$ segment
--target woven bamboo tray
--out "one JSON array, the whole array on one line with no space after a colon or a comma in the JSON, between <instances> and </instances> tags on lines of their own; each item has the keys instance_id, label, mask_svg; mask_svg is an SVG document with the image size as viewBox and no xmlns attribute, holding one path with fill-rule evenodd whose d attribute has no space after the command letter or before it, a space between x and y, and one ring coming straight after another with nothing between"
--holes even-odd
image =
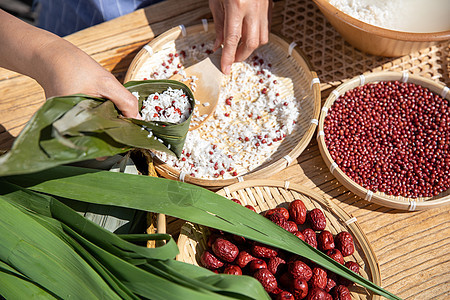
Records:
<instances>
[{"instance_id":1,"label":"woven bamboo tray","mask_svg":"<svg viewBox=\"0 0 450 300\"><path fill-rule=\"evenodd\" d=\"M441 206L450 203L450 188L435 197L410 198L399 196L392 196L378 191L374 192L368 190L356 183L341 170L334 162L325 144L324 127L324 122L328 109L330 109L336 99L347 91L364 84L382 81L393 81L410 82L426 88L450 101L450 94L447 87L441 83L416 75L411 75L407 72L378 72L357 76L336 88L328 97L323 107L319 121L318 142L321 154L327 166L335 177L340 182L352 192L365 199L383 206L391 207L397 209L413 211L429 209Z\"/></svg>"},{"instance_id":2,"label":"woven bamboo tray","mask_svg":"<svg viewBox=\"0 0 450 300\"><path fill-rule=\"evenodd\" d=\"M270 57L277 58L272 61L272 72L290 83L286 83L290 90L283 91L280 95L293 93L297 100L302 102L302 108L300 116L296 122L298 128L285 138L277 150L271 155L270 160L263 163L255 169L249 172L238 169L238 176L228 179L205 179L194 177L184 173L180 175L180 171L155 157L155 168L161 176L171 179L180 180L213 189L229 185L240 181L267 177L286 168L294 160L299 156L309 143L316 129L320 112L320 83L316 73L311 71L309 63L295 43L290 44L280 37L271 33L269 43L257 50L266 53L270 53ZM155 53L167 47L168 43L174 42L177 50L184 50L192 45L214 41L215 37L214 25L205 22L201 25L197 25L186 28L181 25L166 32L151 41L136 55L129 68L125 77L125 81L144 79L137 76L139 71L147 60ZM189 66L189 62L184 65Z\"/></svg>"},{"instance_id":3,"label":"woven bamboo tray","mask_svg":"<svg viewBox=\"0 0 450 300\"><path fill-rule=\"evenodd\" d=\"M351 256L347 257L345 261L350 260L357 262L361 266L360 271L362 276L376 284L381 286L381 278L379 265L375 255L367 238L357 223L356 218L352 217L326 198L312 191L297 184L290 184L287 180L286 182L270 180L253 180L249 181L237 183L219 190L217 193L230 199L233 198L239 199L243 205L253 205L257 212L262 212L277 207L283 207L287 208L290 202L296 199L301 199L308 210L318 208L323 211L327 219L327 225L326 230L330 231L333 235L345 230L352 234L355 245L355 253ZM187 223L182 226L178 241L178 245L180 252L176 259L188 263L199 265L201 252L207 248L208 229L191 223ZM380 296L374 294L359 286L354 286L350 288L352 295L352 299L380 299Z\"/></svg>"}]
</instances>

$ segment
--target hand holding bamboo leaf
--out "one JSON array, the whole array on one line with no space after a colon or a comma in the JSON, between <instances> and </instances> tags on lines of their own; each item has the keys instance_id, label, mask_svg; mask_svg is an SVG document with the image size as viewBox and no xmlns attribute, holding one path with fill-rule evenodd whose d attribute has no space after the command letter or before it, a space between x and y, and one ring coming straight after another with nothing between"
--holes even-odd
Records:
<instances>
[{"instance_id":1,"label":"hand holding bamboo leaf","mask_svg":"<svg viewBox=\"0 0 450 300\"><path fill-rule=\"evenodd\" d=\"M33 172L64 164L105 156L109 156L126 152L133 148L151 149L177 155L181 153L189 126L190 118L181 124L173 124L165 122L147 122L142 120L122 118L112 102L100 98L96 98L83 95L74 95L71 96L49 98L32 118L17 138L11 150L4 155L0 157L0 176ZM153 92L160 92L170 87L182 88L193 100L192 92L183 84L175 81L162 80L158 81L130 82L126 85L128 90L139 94L139 105L142 105L143 99ZM194 100L190 105L194 108Z\"/></svg>"}]
</instances>

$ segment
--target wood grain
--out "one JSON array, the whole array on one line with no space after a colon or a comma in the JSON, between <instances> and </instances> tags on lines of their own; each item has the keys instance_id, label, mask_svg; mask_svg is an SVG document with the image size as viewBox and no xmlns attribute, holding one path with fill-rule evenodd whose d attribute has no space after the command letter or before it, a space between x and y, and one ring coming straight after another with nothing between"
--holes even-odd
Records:
<instances>
[{"instance_id":1,"label":"wood grain","mask_svg":"<svg viewBox=\"0 0 450 300\"><path fill-rule=\"evenodd\" d=\"M450 266L448 253L450 233L450 216L448 206L425 211L413 212L405 212L384 207L365 201L350 192L337 181L327 168L321 157L315 135L306 149L291 166L271 177L276 180L287 180L313 189L340 207L349 214L355 216L371 244L380 264L383 287L405 299L450 299ZM119 78L122 78L131 60L144 44L154 37L170 28L181 24L190 25L199 23L202 18L211 18L206 0L185 0L181 6L177 0L167 0L158 4L122 17L70 35L67 39L84 50ZM33 79L0 68L0 149L10 147L14 138L44 101L43 91ZM283 26L284 1L277 1L274 8L273 31L280 32ZM168 217L167 231L177 236L184 221ZM322 100L330 93L330 84L323 83Z\"/></svg>"}]
</instances>

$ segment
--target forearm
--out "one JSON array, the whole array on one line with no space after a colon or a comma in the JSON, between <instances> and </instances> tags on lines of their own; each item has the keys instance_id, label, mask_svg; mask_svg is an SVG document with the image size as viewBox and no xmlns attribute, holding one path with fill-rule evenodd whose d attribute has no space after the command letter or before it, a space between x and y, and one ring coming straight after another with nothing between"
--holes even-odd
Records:
<instances>
[{"instance_id":1,"label":"forearm","mask_svg":"<svg viewBox=\"0 0 450 300\"><path fill-rule=\"evenodd\" d=\"M50 43L59 39L58 37L50 33L32 26L16 18L1 10L0 11L0 38L1 42L0 53L0 66L29 76L38 79L45 70L42 70L42 60L38 57L43 55L39 52L43 49Z\"/></svg>"}]
</instances>

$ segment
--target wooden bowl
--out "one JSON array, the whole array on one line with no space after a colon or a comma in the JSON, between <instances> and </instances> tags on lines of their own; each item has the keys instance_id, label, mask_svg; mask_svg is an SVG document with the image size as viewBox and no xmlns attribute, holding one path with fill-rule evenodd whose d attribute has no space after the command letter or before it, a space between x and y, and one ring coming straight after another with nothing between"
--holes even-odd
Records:
<instances>
[{"instance_id":1,"label":"wooden bowl","mask_svg":"<svg viewBox=\"0 0 450 300\"><path fill-rule=\"evenodd\" d=\"M299 117L296 121L297 127L293 132L284 139L278 149L271 155L270 159L249 172L239 172L238 176L227 179L211 179L195 177L185 173L181 174L179 170L154 157L154 165L159 174L163 177L187 182L208 188L215 189L245 180L264 178L284 169L301 154L311 140L316 128L320 111L320 82L316 73L311 70L309 62L294 43L289 44L281 37L270 33L269 43L260 47L259 51L266 53L275 58L272 63L273 72L287 82L286 87L282 93L292 93L298 101L302 101L302 109ZM214 24L208 23L202 25L196 25L185 28L181 26L173 28L154 39L143 48L136 56L129 67L124 81L143 79L137 76L145 63L154 53L162 50L170 44L174 44L177 50L189 49L193 45L215 40Z\"/></svg>"},{"instance_id":2,"label":"wooden bowl","mask_svg":"<svg viewBox=\"0 0 450 300\"><path fill-rule=\"evenodd\" d=\"M219 190L217 193L230 199L234 198L240 200L243 205L252 205L258 213L277 207L283 207L287 208L290 202L296 199L302 200L308 210L318 208L322 210L327 220L327 224L326 229L334 235L342 231L347 231L352 234L355 245L355 250L354 254L345 258L346 261L349 260L357 262L360 266L361 275L376 284L381 286L381 280L380 269L375 255L367 238L359 226L355 218L349 215L331 201L307 188L288 182L269 180L254 180L250 181L237 183ZM185 223L181 229L180 235L178 239L178 245L180 252L176 259L190 264L199 265L201 255L207 247L206 245L209 233L208 229L201 226L190 223ZM350 288L352 295L352 299L380 299L381 297L370 292L359 286L354 286Z\"/></svg>"},{"instance_id":3,"label":"wooden bowl","mask_svg":"<svg viewBox=\"0 0 450 300\"><path fill-rule=\"evenodd\" d=\"M390 57L403 56L419 50L425 48L429 47L439 42L450 41L450 30L440 32L424 33L418 33L397 31L379 27L369 24L348 15L338 9L334 6L330 4L328 0L313 0L323 14L332 25L344 38L348 42L360 50L369 54Z\"/></svg>"},{"instance_id":4,"label":"wooden bowl","mask_svg":"<svg viewBox=\"0 0 450 300\"><path fill-rule=\"evenodd\" d=\"M377 72L369 74L357 76L341 85L332 92L330 94L323 107L319 121L318 143L321 154L327 166L335 177L340 182L351 191L357 195L369 201L385 206L397 209L414 211L415 210L422 210L429 209L445 205L450 203L450 189L449 189L434 197L411 198L388 195L379 191L374 192L367 189L356 183L339 168L335 163L326 146L324 131L324 122L328 111L339 96L352 89L365 84L383 81L393 81L410 82L424 87L450 101L450 93L445 85L427 78L415 75L410 75L406 72Z\"/></svg>"}]
</instances>

